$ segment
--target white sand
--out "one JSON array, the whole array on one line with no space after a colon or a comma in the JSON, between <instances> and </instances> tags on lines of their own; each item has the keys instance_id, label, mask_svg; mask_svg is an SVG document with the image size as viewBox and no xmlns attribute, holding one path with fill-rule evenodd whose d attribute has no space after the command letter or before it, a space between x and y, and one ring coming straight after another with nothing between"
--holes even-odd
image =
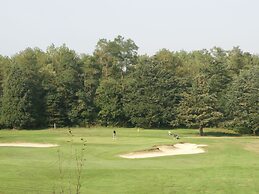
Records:
<instances>
[{"instance_id":1,"label":"white sand","mask_svg":"<svg viewBox=\"0 0 259 194\"><path fill-rule=\"evenodd\" d=\"M55 144L50 144L34 143L0 143L0 147L28 147L41 148L56 147L59 145Z\"/></svg>"},{"instance_id":2,"label":"white sand","mask_svg":"<svg viewBox=\"0 0 259 194\"><path fill-rule=\"evenodd\" d=\"M173 145L168 145L154 146L152 149L148 150L134 152L126 154L120 155L120 157L132 159L139 158L159 157L164 156L178 155L187 154L195 154L204 153L205 151L200 147L208 146L206 145L200 145L188 143L181 143Z\"/></svg>"}]
</instances>

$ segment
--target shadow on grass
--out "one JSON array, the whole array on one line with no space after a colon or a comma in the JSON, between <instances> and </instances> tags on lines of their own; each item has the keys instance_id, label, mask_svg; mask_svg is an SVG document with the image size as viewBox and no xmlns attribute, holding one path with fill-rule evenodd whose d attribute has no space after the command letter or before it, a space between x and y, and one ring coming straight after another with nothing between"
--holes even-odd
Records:
<instances>
[{"instance_id":1,"label":"shadow on grass","mask_svg":"<svg viewBox=\"0 0 259 194\"><path fill-rule=\"evenodd\" d=\"M239 137L242 135L234 133L220 132L206 132L205 131L204 136L210 136L221 137L225 136L232 137Z\"/></svg>"}]
</instances>

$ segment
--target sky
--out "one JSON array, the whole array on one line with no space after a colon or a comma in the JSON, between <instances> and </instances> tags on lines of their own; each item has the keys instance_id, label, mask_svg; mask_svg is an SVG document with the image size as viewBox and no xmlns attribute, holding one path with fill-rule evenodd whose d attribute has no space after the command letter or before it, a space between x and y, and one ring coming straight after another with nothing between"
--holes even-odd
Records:
<instances>
[{"instance_id":1,"label":"sky","mask_svg":"<svg viewBox=\"0 0 259 194\"><path fill-rule=\"evenodd\" d=\"M174 51L184 50L188 51L204 49L209 49L216 46L226 49L230 49L234 46L239 46L242 50L257 54L259 53L259 27L258 23L259 15L259 0L0 0L0 54L10 56L28 47L37 47L44 50L53 43L58 47L64 43L70 48L73 49L78 53L83 53L92 54L99 39L104 38L112 40L119 35L131 39L138 45L140 54L145 54L152 55L161 49L164 48Z\"/></svg>"}]
</instances>

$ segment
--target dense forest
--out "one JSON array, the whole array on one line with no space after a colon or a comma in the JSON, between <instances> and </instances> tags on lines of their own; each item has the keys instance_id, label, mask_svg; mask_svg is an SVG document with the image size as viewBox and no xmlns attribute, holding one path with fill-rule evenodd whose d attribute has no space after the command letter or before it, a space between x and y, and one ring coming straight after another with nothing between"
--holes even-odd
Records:
<instances>
[{"instance_id":1,"label":"dense forest","mask_svg":"<svg viewBox=\"0 0 259 194\"><path fill-rule=\"evenodd\" d=\"M232 128L244 133L256 133L259 127L259 56L242 51L238 46L228 51L215 47L209 50L201 50L189 52L183 51L172 52L166 49L162 49L152 56L138 54L138 46L131 40L119 36L112 40L100 39L92 55L79 55L65 45L58 47L50 45L45 52L37 48L28 48L11 57L0 56L0 124L1 128L32 129L46 127L52 127L55 123L56 127L73 126L88 126L95 125L152 128L180 127L199 128L201 132L204 127L219 127Z\"/></svg>"}]
</instances>

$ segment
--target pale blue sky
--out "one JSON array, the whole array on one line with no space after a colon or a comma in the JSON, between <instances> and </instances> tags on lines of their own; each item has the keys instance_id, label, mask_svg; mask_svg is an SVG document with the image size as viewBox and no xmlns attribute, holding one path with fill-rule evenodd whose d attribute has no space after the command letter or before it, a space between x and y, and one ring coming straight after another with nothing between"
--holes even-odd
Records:
<instances>
[{"instance_id":1,"label":"pale blue sky","mask_svg":"<svg viewBox=\"0 0 259 194\"><path fill-rule=\"evenodd\" d=\"M139 47L139 53L153 54L160 49L165 48L172 50L184 50L209 49L215 46L219 46L225 49L230 49L234 46L240 46L243 50L255 53L259 53L259 0L0 0L0 54L5 55L11 55L28 47L38 47L44 50L52 43L58 46L64 43L69 47L80 53L92 53L98 40L102 38L112 39L118 35L133 39Z\"/></svg>"}]
</instances>

